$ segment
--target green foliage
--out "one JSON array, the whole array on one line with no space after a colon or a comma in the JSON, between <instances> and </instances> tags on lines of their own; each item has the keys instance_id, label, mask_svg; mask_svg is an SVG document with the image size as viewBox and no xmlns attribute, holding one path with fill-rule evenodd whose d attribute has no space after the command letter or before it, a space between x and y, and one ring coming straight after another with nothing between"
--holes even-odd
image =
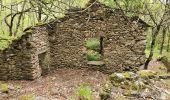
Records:
<instances>
[{"instance_id":1,"label":"green foliage","mask_svg":"<svg viewBox=\"0 0 170 100\"><path fill-rule=\"evenodd\" d=\"M0 50L2 50L8 47L12 40L17 39L19 37L15 37L6 35L0 35ZM1 38L2 38L2 39L1 40Z\"/></svg>"},{"instance_id":2,"label":"green foliage","mask_svg":"<svg viewBox=\"0 0 170 100\"><path fill-rule=\"evenodd\" d=\"M150 78L155 77L156 73L151 71L142 70L138 72L138 73L141 78Z\"/></svg>"},{"instance_id":3,"label":"green foliage","mask_svg":"<svg viewBox=\"0 0 170 100\"><path fill-rule=\"evenodd\" d=\"M0 35L0 48L1 50L7 47L8 47L8 46L13 38L14 37L10 37L6 35ZM1 40L1 38L2 38L2 39Z\"/></svg>"},{"instance_id":4,"label":"green foliage","mask_svg":"<svg viewBox=\"0 0 170 100\"><path fill-rule=\"evenodd\" d=\"M128 72L124 72L126 73L123 73L123 76L126 78L130 78L131 76L132 75Z\"/></svg>"},{"instance_id":5,"label":"green foliage","mask_svg":"<svg viewBox=\"0 0 170 100\"><path fill-rule=\"evenodd\" d=\"M165 52L161 55L164 56L170 61L170 52Z\"/></svg>"},{"instance_id":6,"label":"green foliage","mask_svg":"<svg viewBox=\"0 0 170 100\"><path fill-rule=\"evenodd\" d=\"M114 8L115 6L116 8L116 5L114 1L115 0L98 0L101 2L109 6Z\"/></svg>"},{"instance_id":7,"label":"green foliage","mask_svg":"<svg viewBox=\"0 0 170 100\"><path fill-rule=\"evenodd\" d=\"M125 78L122 74L122 77L120 77L115 74L111 74L109 77L110 80L113 86L119 86L121 82L122 82L126 79Z\"/></svg>"},{"instance_id":8,"label":"green foliage","mask_svg":"<svg viewBox=\"0 0 170 100\"><path fill-rule=\"evenodd\" d=\"M100 53L93 50L88 50L87 55L88 62L89 61L100 61L101 59L101 54Z\"/></svg>"},{"instance_id":9,"label":"green foliage","mask_svg":"<svg viewBox=\"0 0 170 100\"><path fill-rule=\"evenodd\" d=\"M0 43L0 50L1 50L8 47L9 43L9 42L5 40L1 40Z\"/></svg>"},{"instance_id":10,"label":"green foliage","mask_svg":"<svg viewBox=\"0 0 170 100\"><path fill-rule=\"evenodd\" d=\"M34 25L39 26L40 26L46 23L40 22L39 22Z\"/></svg>"},{"instance_id":11,"label":"green foliage","mask_svg":"<svg viewBox=\"0 0 170 100\"><path fill-rule=\"evenodd\" d=\"M87 49L95 50L99 49L100 45L100 41L97 39L91 39L86 41L86 45Z\"/></svg>"},{"instance_id":12,"label":"green foliage","mask_svg":"<svg viewBox=\"0 0 170 100\"><path fill-rule=\"evenodd\" d=\"M23 95L22 97L21 95L21 100L34 100L33 95Z\"/></svg>"},{"instance_id":13,"label":"green foliage","mask_svg":"<svg viewBox=\"0 0 170 100\"><path fill-rule=\"evenodd\" d=\"M3 93L8 93L9 92L9 88L8 84L4 84L6 83L2 84L1 83L1 88L0 88Z\"/></svg>"},{"instance_id":14,"label":"green foliage","mask_svg":"<svg viewBox=\"0 0 170 100\"><path fill-rule=\"evenodd\" d=\"M98 0L109 6L113 8L120 8L121 7L125 12L127 10L128 11L132 10L133 12L126 12L127 16L131 16L138 15L137 13L133 13L136 12L138 10L142 10L144 7L144 1L145 3L149 1L147 0L116 0L119 5L116 4L115 0Z\"/></svg>"},{"instance_id":15,"label":"green foliage","mask_svg":"<svg viewBox=\"0 0 170 100\"><path fill-rule=\"evenodd\" d=\"M87 52L87 57L88 61L100 61L101 59L101 54L99 53L100 47L100 41L98 39L92 38L94 39L87 40L86 43L86 48L88 49Z\"/></svg>"},{"instance_id":16,"label":"green foliage","mask_svg":"<svg viewBox=\"0 0 170 100\"><path fill-rule=\"evenodd\" d=\"M80 85L77 90L76 94L77 94L79 100L93 100L92 92L90 88L88 86L84 85Z\"/></svg>"}]
</instances>

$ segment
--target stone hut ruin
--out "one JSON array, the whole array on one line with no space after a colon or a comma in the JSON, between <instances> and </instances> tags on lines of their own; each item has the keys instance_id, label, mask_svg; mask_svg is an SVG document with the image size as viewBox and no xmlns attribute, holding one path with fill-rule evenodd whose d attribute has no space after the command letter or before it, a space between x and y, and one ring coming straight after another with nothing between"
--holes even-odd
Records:
<instances>
[{"instance_id":1,"label":"stone hut ruin","mask_svg":"<svg viewBox=\"0 0 170 100\"><path fill-rule=\"evenodd\" d=\"M34 79L39 77L43 74L45 74L54 69L66 67L71 68L88 68L102 71L107 73L111 73L117 71L131 70L134 71L145 62L145 57L146 35L145 31L147 30L148 25L137 17L129 17L125 16L121 10L117 9L113 9L102 4L98 2L90 2L87 4L88 8L82 8L84 9L77 8L69 9L65 16L54 21L46 24L33 27L31 29L25 30L24 35L20 39L12 41L9 47L5 49L0 51L0 80L13 79ZM86 42L91 39L97 39L99 42L99 46L98 50L101 56L100 61L88 61L87 56L87 47L85 46Z\"/></svg>"}]
</instances>

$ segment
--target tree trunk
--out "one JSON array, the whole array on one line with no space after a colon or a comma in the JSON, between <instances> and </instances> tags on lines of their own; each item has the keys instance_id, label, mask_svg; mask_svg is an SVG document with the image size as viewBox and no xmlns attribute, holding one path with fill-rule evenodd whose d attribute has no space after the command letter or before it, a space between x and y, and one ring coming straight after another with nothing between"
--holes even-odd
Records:
<instances>
[{"instance_id":1,"label":"tree trunk","mask_svg":"<svg viewBox=\"0 0 170 100\"><path fill-rule=\"evenodd\" d=\"M19 18L18 16L18 21L16 27L16 32L15 30L14 35L15 37L17 33L21 24L21 21L24 13L20 13ZM22 6L21 12L23 12L26 4L26 0L24 0L24 2ZM18 6L18 5L17 4L17 6Z\"/></svg>"},{"instance_id":2,"label":"tree trunk","mask_svg":"<svg viewBox=\"0 0 170 100\"><path fill-rule=\"evenodd\" d=\"M101 36L100 39L100 53L103 57L104 52L103 54L103 36Z\"/></svg>"},{"instance_id":3,"label":"tree trunk","mask_svg":"<svg viewBox=\"0 0 170 100\"><path fill-rule=\"evenodd\" d=\"M38 8L38 22L41 22L42 18L42 9L40 5Z\"/></svg>"},{"instance_id":4,"label":"tree trunk","mask_svg":"<svg viewBox=\"0 0 170 100\"><path fill-rule=\"evenodd\" d=\"M153 56L154 50L155 45L157 36L160 30L160 25L158 25L155 30L156 31L152 30L153 35L152 38L152 39L150 51L149 57L147 59L144 66L144 69L148 69L148 65L150 61L151 61ZM154 33L153 34L153 32L154 32Z\"/></svg>"},{"instance_id":5,"label":"tree trunk","mask_svg":"<svg viewBox=\"0 0 170 100\"><path fill-rule=\"evenodd\" d=\"M11 11L10 9L11 13L10 25L9 30L9 36L12 36L13 34L12 28L13 26L13 20L12 15L13 11L12 13L13 5L11 5Z\"/></svg>"},{"instance_id":6,"label":"tree trunk","mask_svg":"<svg viewBox=\"0 0 170 100\"><path fill-rule=\"evenodd\" d=\"M169 52L170 40L170 32L167 33L169 33L168 38L167 48L167 52Z\"/></svg>"},{"instance_id":7,"label":"tree trunk","mask_svg":"<svg viewBox=\"0 0 170 100\"><path fill-rule=\"evenodd\" d=\"M160 54L162 54L164 48L165 38L166 32L166 28L164 28L163 31L162 37L162 41L160 50Z\"/></svg>"}]
</instances>

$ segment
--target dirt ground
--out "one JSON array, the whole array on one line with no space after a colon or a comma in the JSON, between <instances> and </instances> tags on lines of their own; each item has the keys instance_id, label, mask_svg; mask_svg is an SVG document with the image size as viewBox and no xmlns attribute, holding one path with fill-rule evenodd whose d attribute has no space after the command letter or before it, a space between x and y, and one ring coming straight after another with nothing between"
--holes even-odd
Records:
<instances>
[{"instance_id":1,"label":"dirt ground","mask_svg":"<svg viewBox=\"0 0 170 100\"><path fill-rule=\"evenodd\" d=\"M10 81L2 82L2 84L4 83L9 85L10 92L8 93L0 93L0 100L21 100L21 97L26 96L30 97L33 96L38 98L35 100L70 100L70 98L75 96L77 88L82 84L85 84L91 87L95 100L99 100L99 92L101 89L101 88L108 78L108 75L106 75L98 71L92 71L85 69L68 69L64 68L66 69L59 69L50 73L47 75L36 80L32 81L26 81L22 80L14 81ZM161 63L156 61L152 61L149 66L149 69L152 70L158 71L160 70L160 66L165 66ZM158 86L166 89L170 92L170 80L168 80L158 83Z\"/></svg>"},{"instance_id":2,"label":"dirt ground","mask_svg":"<svg viewBox=\"0 0 170 100\"><path fill-rule=\"evenodd\" d=\"M23 95L30 96L36 96L40 98L45 98L45 100L66 100L74 96L78 86L82 84L86 84L86 85L90 86L93 92L93 96L94 94L96 98L95 99L97 100L99 96L99 92L101 88L102 85L106 82L107 76L100 72L96 71L90 71L85 69L79 70L81 69L60 69L51 73L46 76L36 80L32 81L8 81L4 83L10 84L12 90L11 91L11 92L5 95L2 95L3 100L20 100L21 96L25 96Z\"/></svg>"}]
</instances>

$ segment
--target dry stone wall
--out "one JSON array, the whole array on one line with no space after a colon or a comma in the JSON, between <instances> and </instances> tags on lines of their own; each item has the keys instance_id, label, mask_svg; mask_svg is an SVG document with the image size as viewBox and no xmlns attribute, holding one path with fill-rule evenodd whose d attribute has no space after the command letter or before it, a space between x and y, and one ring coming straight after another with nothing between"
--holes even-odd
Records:
<instances>
[{"instance_id":1,"label":"dry stone wall","mask_svg":"<svg viewBox=\"0 0 170 100\"><path fill-rule=\"evenodd\" d=\"M50 34L51 40L50 44L51 54L51 63L53 67L80 67L86 67L90 68L94 66L87 65L86 50L85 44L86 40L93 38L99 38L100 36L104 37L104 51L103 60L106 66L100 67L95 68L109 73L112 72L126 70L135 70L144 63L145 59L145 54L146 34L145 32L147 27L142 23L137 23L132 21L132 18L126 16L119 10L114 10L99 3L96 3L90 7L86 12L84 9L75 9L69 10L69 14L66 14L65 18L60 19L53 24L55 28Z\"/></svg>"},{"instance_id":2,"label":"dry stone wall","mask_svg":"<svg viewBox=\"0 0 170 100\"><path fill-rule=\"evenodd\" d=\"M39 53L43 52L48 51L48 35L46 31L45 27L39 28L40 27L35 27L31 32L27 32L19 39L18 40L14 40L10 46L4 50L2 51L0 51L0 78L1 80L12 79L34 79L40 76L42 71L40 70L42 70L39 65L38 56Z\"/></svg>"}]
</instances>

